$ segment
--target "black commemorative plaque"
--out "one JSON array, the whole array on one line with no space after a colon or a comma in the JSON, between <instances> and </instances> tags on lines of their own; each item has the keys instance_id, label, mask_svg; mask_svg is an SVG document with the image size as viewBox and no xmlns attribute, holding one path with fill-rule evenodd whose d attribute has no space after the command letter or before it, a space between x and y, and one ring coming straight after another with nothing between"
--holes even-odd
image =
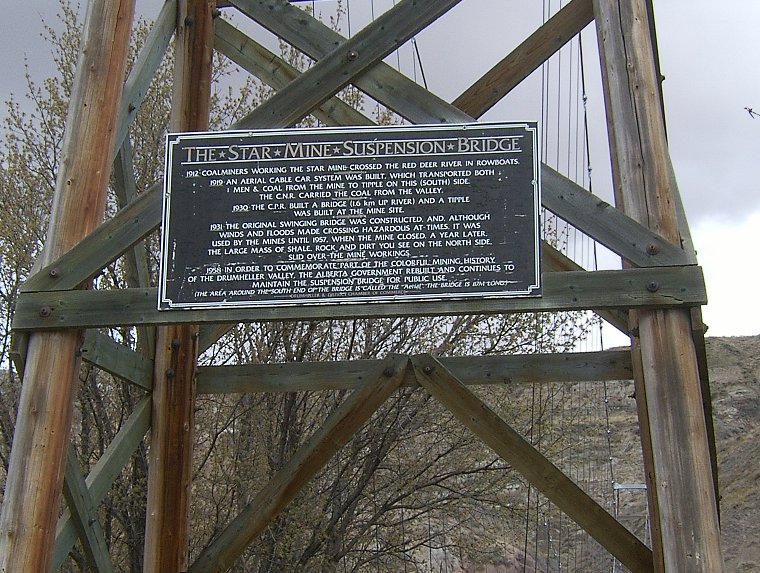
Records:
<instances>
[{"instance_id":1,"label":"black commemorative plaque","mask_svg":"<svg viewBox=\"0 0 760 573\"><path fill-rule=\"evenodd\" d=\"M538 134L536 122L364 128L329 128L169 134L167 138L159 300L159 309L283 306L287 305L421 301L540 295L539 187Z\"/></svg>"}]
</instances>

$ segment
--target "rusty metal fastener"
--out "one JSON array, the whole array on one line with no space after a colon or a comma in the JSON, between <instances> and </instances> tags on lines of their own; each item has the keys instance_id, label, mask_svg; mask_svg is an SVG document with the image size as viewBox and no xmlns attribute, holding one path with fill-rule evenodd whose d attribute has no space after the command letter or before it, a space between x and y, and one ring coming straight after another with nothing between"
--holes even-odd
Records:
<instances>
[{"instance_id":1,"label":"rusty metal fastener","mask_svg":"<svg viewBox=\"0 0 760 573\"><path fill-rule=\"evenodd\" d=\"M647 246L646 250L647 254L652 255L656 255L660 251L659 247L655 244L651 243Z\"/></svg>"},{"instance_id":2,"label":"rusty metal fastener","mask_svg":"<svg viewBox=\"0 0 760 573\"><path fill-rule=\"evenodd\" d=\"M659 283L655 281L651 281L653 282L648 283L646 288L649 292L653 293L658 291L660 287Z\"/></svg>"},{"instance_id":3,"label":"rusty metal fastener","mask_svg":"<svg viewBox=\"0 0 760 573\"><path fill-rule=\"evenodd\" d=\"M431 374L433 372L433 368L431 365L427 365L423 368L423 372L427 374Z\"/></svg>"},{"instance_id":4,"label":"rusty metal fastener","mask_svg":"<svg viewBox=\"0 0 760 573\"><path fill-rule=\"evenodd\" d=\"M39 316L43 318L48 318L46 317L52 316L51 315L53 311L52 307L48 306L41 306L39 310Z\"/></svg>"},{"instance_id":5,"label":"rusty metal fastener","mask_svg":"<svg viewBox=\"0 0 760 573\"><path fill-rule=\"evenodd\" d=\"M181 343L179 339L177 338L173 338L171 342L171 345L172 349L178 349L181 345Z\"/></svg>"},{"instance_id":6,"label":"rusty metal fastener","mask_svg":"<svg viewBox=\"0 0 760 573\"><path fill-rule=\"evenodd\" d=\"M359 55L357 51L352 50L347 53L347 57L348 61L354 61L358 59Z\"/></svg>"},{"instance_id":7,"label":"rusty metal fastener","mask_svg":"<svg viewBox=\"0 0 760 573\"><path fill-rule=\"evenodd\" d=\"M49 273L48 273L51 278L55 278L58 276L59 272L57 268L52 268L54 269L50 269Z\"/></svg>"},{"instance_id":8,"label":"rusty metal fastener","mask_svg":"<svg viewBox=\"0 0 760 573\"><path fill-rule=\"evenodd\" d=\"M165 372L167 378L173 378L175 375L175 370L172 368L167 368Z\"/></svg>"}]
</instances>

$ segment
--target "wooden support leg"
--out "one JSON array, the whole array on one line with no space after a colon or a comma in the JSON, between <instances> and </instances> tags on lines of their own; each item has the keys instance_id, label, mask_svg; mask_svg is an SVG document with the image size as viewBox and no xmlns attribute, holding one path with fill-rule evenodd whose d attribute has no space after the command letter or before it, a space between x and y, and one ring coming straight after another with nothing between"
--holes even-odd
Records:
<instances>
[{"instance_id":1,"label":"wooden support leg","mask_svg":"<svg viewBox=\"0 0 760 573\"><path fill-rule=\"evenodd\" d=\"M154 367L153 413L149 470L144 569L145 573L178 573L187 569L189 529L189 510L192 474L192 443L195 401L195 373L198 351L198 327L191 325L174 325L158 329ZM208 129L213 43L213 17L216 7L216 0L180 0L177 11L176 57L171 125L173 131L201 131Z\"/></svg>"},{"instance_id":2,"label":"wooden support leg","mask_svg":"<svg viewBox=\"0 0 760 573\"><path fill-rule=\"evenodd\" d=\"M4 573L37 573L50 571L52 549L59 507L74 398L79 376L81 333L75 331L32 333L29 342L18 414L0 522L0 570ZM134 0L92 0L88 7L81 53L75 78L45 249L40 260L40 267L49 264L70 249L100 223L104 213L116 115L123 85L134 4ZM48 308L41 308L40 313L50 312Z\"/></svg>"},{"instance_id":3,"label":"wooden support leg","mask_svg":"<svg viewBox=\"0 0 760 573\"><path fill-rule=\"evenodd\" d=\"M694 572L715 573L723 571L714 477L711 462L708 426L705 415L689 309L639 311L637 324L641 358L636 384L646 392L646 417L639 422L649 426L658 513L662 538L663 568L666 573ZM646 0L593 0L602 65L615 191L616 205L631 217L679 247L685 245L679 222L680 197L668 153L650 26L650 16Z\"/></svg>"},{"instance_id":4,"label":"wooden support leg","mask_svg":"<svg viewBox=\"0 0 760 573\"><path fill-rule=\"evenodd\" d=\"M664 568L662 541L662 533L660 527L659 505L657 495L655 470L652 447L650 424L648 411L646 387L643 381L643 368L637 322L638 314L635 310L631 314L633 336L631 338L631 357L640 436L645 474L645 481L647 488L647 500L648 504L651 542L654 558L654 573L664 573Z\"/></svg>"},{"instance_id":5,"label":"wooden support leg","mask_svg":"<svg viewBox=\"0 0 760 573\"><path fill-rule=\"evenodd\" d=\"M79 338L77 332L34 333L30 339L4 498L2 516L0 520L0 571L7 573L15 572L34 573L50 570L50 559L58 513L72 413L80 362L76 357L79 345Z\"/></svg>"},{"instance_id":6,"label":"wooden support leg","mask_svg":"<svg viewBox=\"0 0 760 573\"><path fill-rule=\"evenodd\" d=\"M178 573L186 570L189 528L189 505L191 482L192 443L195 400L195 373L197 328L185 326L159 328L158 333L153 395L151 442L149 458L149 469L144 566L145 573Z\"/></svg>"},{"instance_id":7,"label":"wooden support leg","mask_svg":"<svg viewBox=\"0 0 760 573\"><path fill-rule=\"evenodd\" d=\"M686 571L719 573L723 568L711 458L709 449L696 356L691 341L689 310L677 311L643 311L639 317L639 332L642 355L643 377L647 395L647 403L656 482L656 490L663 544L665 571L671 573Z\"/></svg>"}]
</instances>

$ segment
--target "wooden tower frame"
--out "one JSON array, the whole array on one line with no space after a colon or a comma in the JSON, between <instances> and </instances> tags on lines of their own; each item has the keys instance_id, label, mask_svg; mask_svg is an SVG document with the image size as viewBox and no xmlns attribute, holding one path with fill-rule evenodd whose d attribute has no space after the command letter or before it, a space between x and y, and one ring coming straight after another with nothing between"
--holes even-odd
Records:
<instances>
[{"instance_id":1,"label":"wooden tower frame","mask_svg":"<svg viewBox=\"0 0 760 573\"><path fill-rule=\"evenodd\" d=\"M27 279L16 310L17 367L23 374L23 386L0 525L0 572L40 573L60 564L78 537L96 571L113 570L95 510L111 483L150 426L151 440L145 572L153 573L225 571L300 489L401 384L420 385L633 572L722 572L716 497L717 477L700 306L706 297L667 150L649 1L645 0L572 0L452 103L447 103L384 64L382 59L461 0L400 0L396 6L348 40L284 0L234 0L228 3L317 61L302 75L282 62L273 70L270 53L224 21L214 0L167 0L130 76L123 82L134 0L90 0L55 196L47 245L35 273ZM599 39L617 209L543 165L543 206L622 257L624 270L588 272L546 244L542 245L544 294L541 298L399 305L246 310L244 321L404 315L593 310L632 338L630 352L488 357L447 360L425 355L341 364L246 365L243 377L220 366L196 371L197 355L241 319L239 310L192 310L176 314L155 311L156 293L132 248L160 224L160 184L135 197L126 132L172 36L176 36L176 66L172 122L173 130L207 130L212 50L216 48L278 91L239 122L238 128L289 127L310 113L328 125L365 125L369 120L334 97L349 82L412 123L468 122L477 119L594 19ZM653 520L653 551L646 547L466 388L498 373L516 380L610 380L630 378L634 377ZM338 370L351 394L285 467L191 564L187 563L187 524L195 392L234 386L236 391L317 390ZM86 480L68 449L74 393L83 354L92 363L149 391ZM89 290L90 281L103 267L123 255L132 262L131 288L111 291ZM134 324L148 332L147 354L132 352L93 329ZM116 156L115 179L125 207L102 224L110 167ZM61 490L69 509L58 519Z\"/></svg>"}]
</instances>

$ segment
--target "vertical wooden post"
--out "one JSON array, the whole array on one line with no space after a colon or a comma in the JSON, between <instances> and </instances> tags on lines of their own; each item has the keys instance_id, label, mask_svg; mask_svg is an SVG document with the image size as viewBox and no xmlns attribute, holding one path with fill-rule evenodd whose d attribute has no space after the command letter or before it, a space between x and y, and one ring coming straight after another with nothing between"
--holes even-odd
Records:
<instances>
[{"instance_id":1,"label":"vertical wooden post","mask_svg":"<svg viewBox=\"0 0 760 573\"><path fill-rule=\"evenodd\" d=\"M0 570L4 573L38 573L50 570L69 437L73 403L79 375L81 333L74 331L33 333L29 342L20 401L0 523ZM105 207L117 113L122 91L135 0L91 0L87 11L82 46L68 114L62 154L46 244L41 259L42 266L50 264L77 243L102 221Z\"/></svg>"},{"instance_id":2,"label":"vertical wooden post","mask_svg":"<svg viewBox=\"0 0 760 573\"><path fill-rule=\"evenodd\" d=\"M646 403L652 447L652 459L662 541L662 569L668 573L723 571L715 492L695 348L691 335L689 310L661 310L636 312L633 334L641 356L637 383L646 391ZM678 192L669 160L653 53L646 0L593 0L602 62L617 205L629 215L676 244L681 245L677 214Z\"/></svg>"},{"instance_id":3,"label":"vertical wooden post","mask_svg":"<svg viewBox=\"0 0 760 573\"><path fill-rule=\"evenodd\" d=\"M149 471L144 569L145 573L178 573L187 569L188 551L189 511L195 396L195 374L198 330L197 326L177 325L158 329L155 359L152 426ZM213 40L213 17L216 7L214 0L182 0L178 3L174 89L171 125L172 131L202 131L208 128Z\"/></svg>"}]
</instances>

